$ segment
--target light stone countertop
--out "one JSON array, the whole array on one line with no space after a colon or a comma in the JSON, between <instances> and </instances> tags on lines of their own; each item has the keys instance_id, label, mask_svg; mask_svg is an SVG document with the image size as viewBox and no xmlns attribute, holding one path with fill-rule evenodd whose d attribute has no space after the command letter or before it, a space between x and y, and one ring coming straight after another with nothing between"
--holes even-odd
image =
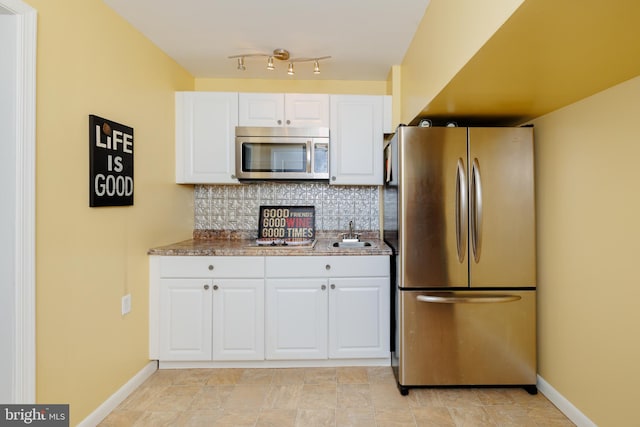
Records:
<instances>
[{"instance_id":1,"label":"light stone countertop","mask_svg":"<svg viewBox=\"0 0 640 427\"><path fill-rule=\"evenodd\" d=\"M371 246L351 248L334 247L333 243L340 240L336 237L330 237L325 234L319 235L312 245L270 246L258 246L255 239L241 238L194 238L163 246L152 248L148 251L148 255L173 256L326 256L330 255L353 256L392 255L392 249L377 237L368 238L366 234L361 237L362 241L370 242Z\"/></svg>"}]
</instances>

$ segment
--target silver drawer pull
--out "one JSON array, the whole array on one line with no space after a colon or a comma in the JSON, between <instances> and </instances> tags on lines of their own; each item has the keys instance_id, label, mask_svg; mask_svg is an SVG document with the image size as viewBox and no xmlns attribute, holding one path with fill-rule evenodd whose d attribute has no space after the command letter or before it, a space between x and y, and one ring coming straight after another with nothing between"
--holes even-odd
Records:
<instances>
[{"instance_id":1,"label":"silver drawer pull","mask_svg":"<svg viewBox=\"0 0 640 427\"><path fill-rule=\"evenodd\" d=\"M326 290L326 285L322 285L321 288L321 290Z\"/></svg>"},{"instance_id":2,"label":"silver drawer pull","mask_svg":"<svg viewBox=\"0 0 640 427\"><path fill-rule=\"evenodd\" d=\"M326 270L330 270L331 268L331 267L328 263L325 267Z\"/></svg>"},{"instance_id":3,"label":"silver drawer pull","mask_svg":"<svg viewBox=\"0 0 640 427\"><path fill-rule=\"evenodd\" d=\"M208 268L210 271L214 270L214 266L213 265L209 265Z\"/></svg>"},{"instance_id":4,"label":"silver drawer pull","mask_svg":"<svg viewBox=\"0 0 640 427\"><path fill-rule=\"evenodd\" d=\"M331 284L331 289L335 289L336 287L336 285L335 284Z\"/></svg>"},{"instance_id":5,"label":"silver drawer pull","mask_svg":"<svg viewBox=\"0 0 640 427\"><path fill-rule=\"evenodd\" d=\"M453 304L460 303L501 303L517 301L521 299L521 296L515 295L494 295L482 296L477 294L472 296L447 296L425 295L419 295L415 298L420 302Z\"/></svg>"},{"instance_id":6,"label":"silver drawer pull","mask_svg":"<svg viewBox=\"0 0 640 427\"><path fill-rule=\"evenodd\" d=\"M204 285L204 289L207 290L209 289L209 285Z\"/></svg>"},{"instance_id":7,"label":"silver drawer pull","mask_svg":"<svg viewBox=\"0 0 640 427\"><path fill-rule=\"evenodd\" d=\"M219 289L218 285L214 285L213 288L213 290L218 290Z\"/></svg>"}]
</instances>

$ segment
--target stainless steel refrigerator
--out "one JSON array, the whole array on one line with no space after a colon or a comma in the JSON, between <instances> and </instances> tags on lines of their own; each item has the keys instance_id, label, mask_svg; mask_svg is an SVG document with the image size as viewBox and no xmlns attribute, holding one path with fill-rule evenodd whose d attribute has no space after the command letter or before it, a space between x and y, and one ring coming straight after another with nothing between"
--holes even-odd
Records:
<instances>
[{"instance_id":1,"label":"stainless steel refrigerator","mask_svg":"<svg viewBox=\"0 0 640 427\"><path fill-rule=\"evenodd\" d=\"M383 225L385 240L394 250L393 262L392 353L392 364L401 394L407 394L411 386L521 386L531 393L536 393L536 283L533 128L499 128L400 127L385 149L386 182L383 193L384 205Z\"/></svg>"}]
</instances>

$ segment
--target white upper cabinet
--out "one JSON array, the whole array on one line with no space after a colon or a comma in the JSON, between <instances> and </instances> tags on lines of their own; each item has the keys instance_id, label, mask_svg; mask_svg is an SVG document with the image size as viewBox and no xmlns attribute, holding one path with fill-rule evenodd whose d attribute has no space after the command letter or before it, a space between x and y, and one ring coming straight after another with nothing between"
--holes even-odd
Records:
<instances>
[{"instance_id":1,"label":"white upper cabinet","mask_svg":"<svg viewBox=\"0 0 640 427\"><path fill-rule=\"evenodd\" d=\"M235 176L235 128L238 124L238 94L234 92L176 92L176 183L217 183L222 184L239 183Z\"/></svg>"},{"instance_id":2,"label":"white upper cabinet","mask_svg":"<svg viewBox=\"0 0 640 427\"><path fill-rule=\"evenodd\" d=\"M391 133L391 97L370 95L286 94L278 93L194 92L176 92L176 182L195 184L239 184L235 174L235 127L240 126L285 127L330 127L330 183L341 185L383 185L383 143L384 133Z\"/></svg>"},{"instance_id":3,"label":"white upper cabinet","mask_svg":"<svg viewBox=\"0 0 640 427\"><path fill-rule=\"evenodd\" d=\"M390 112L388 108L390 104L388 97L380 96L354 95L330 95L330 183L344 185L383 185L383 146L384 132L390 128Z\"/></svg>"},{"instance_id":4,"label":"white upper cabinet","mask_svg":"<svg viewBox=\"0 0 640 427\"><path fill-rule=\"evenodd\" d=\"M285 123L288 126L303 127L329 127L329 95L323 94L285 94Z\"/></svg>"},{"instance_id":5,"label":"white upper cabinet","mask_svg":"<svg viewBox=\"0 0 640 427\"><path fill-rule=\"evenodd\" d=\"M323 94L290 94L268 93L239 93L239 126L292 127L329 127L329 95Z\"/></svg>"}]
</instances>

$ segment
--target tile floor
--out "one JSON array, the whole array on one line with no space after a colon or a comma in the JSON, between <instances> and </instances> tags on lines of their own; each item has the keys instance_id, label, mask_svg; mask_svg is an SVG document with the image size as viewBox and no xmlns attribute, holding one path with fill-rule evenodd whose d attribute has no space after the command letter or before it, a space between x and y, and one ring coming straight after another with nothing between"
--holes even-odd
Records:
<instances>
[{"instance_id":1,"label":"tile floor","mask_svg":"<svg viewBox=\"0 0 640 427\"><path fill-rule=\"evenodd\" d=\"M409 396L400 396L390 367L354 367L349 368L251 369L205 369L159 370L134 392L101 423L101 427L158 426L261 426L285 427L290 426L361 426L365 427L408 426L515 426L521 427L552 426L574 426L571 422L539 392L535 397L518 388L444 389L411 389Z\"/></svg>"}]
</instances>

